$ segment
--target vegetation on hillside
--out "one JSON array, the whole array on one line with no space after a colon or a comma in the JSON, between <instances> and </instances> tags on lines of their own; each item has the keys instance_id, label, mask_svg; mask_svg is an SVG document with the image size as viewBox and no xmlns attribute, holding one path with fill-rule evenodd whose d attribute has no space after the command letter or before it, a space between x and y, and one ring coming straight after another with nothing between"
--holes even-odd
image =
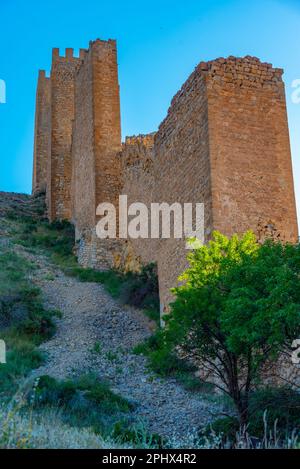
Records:
<instances>
[{"instance_id":1,"label":"vegetation on hillside","mask_svg":"<svg viewBox=\"0 0 300 469\"><path fill-rule=\"evenodd\" d=\"M58 311L49 311L44 308L39 289L32 286L29 276L34 274L35 266L19 255L15 253L11 247L0 248L0 327L1 339L5 341L7 349L6 364L0 367L0 396L7 399L17 390L20 379L25 377L32 369L37 367L43 362L43 356L37 349L38 345L52 336L55 331L54 316L58 315Z\"/></svg>"},{"instance_id":2,"label":"vegetation on hillside","mask_svg":"<svg viewBox=\"0 0 300 469\"><path fill-rule=\"evenodd\" d=\"M15 234L17 242L31 250L43 249L43 253L47 254L56 265L67 275L73 276L84 282L97 282L103 284L108 292L115 298L118 298L122 303L132 305L141 309L153 320L159 323L159 307L158 284L156 265L153 263L142 267L141 271L136 273L131 272L125 273L116 270L100 271L94 269L81 267L78 263L74 252L75 242L75 235L73 225L67 221L56 221L49 223L45 217L44 197L38 197L33 209L25 211L21 214L16 211L11 210L8 215L9 218L14 219L18 227ZM29 201L28 206L33 202Z\"/></svg>"},{"instance_id":3,"label":"vegetation on hillside","mask_svg":"<svg viewBox=\"0 0 300 469\"><path fill-rule=\"evenodd\" d=\"M211 448L230 447L296 447L300 428L300 394L288 385L281 387L263 387L262 372L266 366L275 363L280 353L287 353L293 339L300 337L300 250L298 245L267 242L262 245L257 244L252 233L248 233L241 238L234 236L230 239L216 232L214 238L209 244L193 251L189 256L190 267L181 276L182 284L173 290L176 298L166 319L167 328L160 329L144 343L135 348L135 352L147 354L150 368L159 376L173 376L189 389L211 398L215 385L228 395L228 416L216 419L212 425L186 437L186 441L165 441L157 435L150 435L133 417L133 404L111 391L108 385L92 375L61 381L45 376L36 381L34 388L29 388L17 402L16 408L0 409L0 447L48 447L46 443L32 435L30 428L39 428L41 436L46 426L45 419L52 415L57 427L53 427L53 447L59 444L59 434L66 433L65 447L112 447L116 444L125 447L206 447ZM123 302L141 308L158 322L158 285L155 265L146 266L139 274L125 274L115 271L102 272L79 267L74 252L74 229L67 221L50 223L45 218L44 196L16 198L8 205L0 204L1 222L13 243L4 239L0 246L0 332L7 345L7 365L0 367L0 395L3 403L8 401L31 370L39 366L44 358L37 346L55 333L55 317L59 312L46 310L43 305L40 290L32 286L32 279L36 273L36 267L21 254L22 249L13 249L16 243L35 253L45 255L68 275L73 276L84 282L100 282L112 296ZM194 374L200 364L212 373L213 380L201 380Z\"/></svg>"},{"instance_id":4,"label":"vegetation on hillside","mask_svg":"<svg viewBox=\"0 0 300 469\"><path fill-rule=\"evenodd\" d=\"M263 385L263 372L271 365L276 365L276 361L281 354L285 354L288 366L292 366L290 353L293 340L300 337L300 245L283 244L278 242L267 241L261 245L257 243L254 235L250 232L239 238L235 235L230 239L216 232L210 243L195 250L189 255L189 267L180 278L182 284L174 289L176 298L171 307L171 313L165 317L167 326L141 346L140 350L148 355L150 365L155 372L171 374L178 366L179 357L188 356L204 370L208 372L208 381L228 395L234 404L238 417L237 425L248 425L258 436L262 434L263 414L265 410L276 420L283 433L290 430L294 424L300 431L299 394L288 387L278 388L262 391L256 390Z\"/></svg>"},{"instance_id":5,"label":"vegetation on hillside","mask_svg":"<svg viewBox=\"0 0 300 469\"><path fill-rule=\"evenodd\" d=\"M4 243L0 245L0 333L7 346L7 363L0 365L0 395L3 408L0 412L2 427L0 434L0 447L35 447L34 439L30 433L33 418L37 427L41 429L47 415L53 414L59 428L67 431L68 439L70 433L80 440L80 434L76 433L75 428L81 428L94 445L113 447L118 441L120 444L156 446L162 441L157 435L150 435L132 417L133 405L125 399L111 391L108 384L93 375L88 375L72 380L59 381L49 376L38 378L34 387L25 379L33 369L40 366L45 358L38 348L41 343L51 337L55 331L55 316L60 316L60 312L46 310L43 303L40 290L32 285L32 279L38 274L36 265L25 258L22 254L22 249L14 249L19 244L30 252L46 255L68 275L76 276L79 280L103 283L109 292L116 297L125 296L126 284L135 295L134 304L141 307L156 307L155 286L156 279L154 266L146 267L139 275L123 275L114 271L102 273L92 269L84 269L79 266L73 252L74 242L74 227L66 221L49 223L45 217L44 196L38 196L33 198L7 195L0 208L0 226L7 235ZM145 292L137 293L140 287L149 284ZM21 426L11 433L13 423ZM16 398L17 404L10 409ZM26 392L20 392L25 385Z\"/></svg>"}]
</instances>

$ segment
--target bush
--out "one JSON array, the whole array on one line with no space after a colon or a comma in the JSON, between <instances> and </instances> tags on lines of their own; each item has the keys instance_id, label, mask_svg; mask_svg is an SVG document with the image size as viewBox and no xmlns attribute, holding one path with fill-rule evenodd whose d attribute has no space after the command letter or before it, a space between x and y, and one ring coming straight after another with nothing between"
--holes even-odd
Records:
<instances>
[{"instance_id":1,"label":"bush","mask_svg":"<svg viewBox=\"0 0 300 469\"><path fill-rule=\"evenodd\" d=\"M20 236L20 241L24 246L44 248L49 251L49 254L63 259L73 257L73 250L75 242L75 238L74 227L67 221L48 223L44 220L39 222L31 223L25 223Z\"/></svg>"},{"instance_id":2,"label":"bush","mask_svg":"<svg viewBox=\"0 0 300 469\"><path fill-rule=\"evenodd\" d=\"M46 409L40 412L32 412L32 409L28 411L16 404L11 408L0 408L0 448L4 449L97 449L120 448L120 444L115 443L110 436L104 440L101 435L96 435L90 428L78 428L63 423L61 417L61 412L54 409ZM130 447L126 444L125 448Z\"/></svg>"},{"instance_id":3,"label":"bush","mask_svg":"<svg viewBox=\"0 0 300 469\"><path fill-rule=\"evenodd\" d=\"M121 292L121 298L123 302L139 308L152 309L159 309L158 281L156 264L152 263L142 267L141 272L137 273L129 273L125 276L125 280Z\"/></svg>"},{"instance_id":4,"label":"bush","mask_svg":"<svg viewBox=\"0 0 300 469\"><path fill-rule=\"evenodd\" d=\"M10 250L6 250L0 253L0 317L1 339L5 340L7 348L7 362L4 366L0 366L0 392L2 397L8 399L16 390L18 386L17 382L28 374L34 368L40 366L44 358L42 354L36 350L36 346L53 335L55 331L55 326L53 318L58 312L46 310L43 305L39 289L31 286L29 278L35 267L22 257Z\"/></svg>"},{"instance_id":5,"label":"bush","mask_svg":"<svg viewBox=\"0 0 300 469\"><path fill-rule=\"evenodd\" d=\"M139 448L163 448L166 441L160 435L156 434L149 434L145 429L143 425L129 424L126 422L122 421L115 424L112 433L112 438L121 444L129 443Z\"/></svg>"},{"instance_id":6,"label":"bush","mask_svg":"<svg viewBox=\"0 0 300 469\"><path fill-rule=\"evenodd\" d=\"M203 430L205 431L200 432L200 437L204 436L209 437L212 432L222 437L222 441L228 440L231 442L235 441L236 435L240 428L240 424L238 418L231 416L220 418L215 420L209 425Z\"/></svg>"},{"instance_id":7,"label":"bush","mask_svg":"<svg viewBox=\"0 0 300 469\"><path fill-rule=\"evenodd\" d=\"M89 374L73 380L67 380L59 381L47 375L41 377L35 390L34 397L34 405L35 409L47 407L53 407L61 409L64 422L72 426L87 427L93 428L94 432L108 435L111 431L114 425L120 418L120 416L125 415L130 412L133 408L132 404L124 398L112 392L106 382L101 382L94 374ZM32 397L30 393L27 400L32 401Z\"/></svg>"},{"instance_id":8,"label":"bush","mask_svg":"<svg viewBox=\"0 0 300 469\"><path fill-rule=\"evenodd\" d=\"M105 412L122 411L127 412L131 410L132 406L127 400L113 393L106 382L101 382L95 375L90 374L74 380L57 381L57 380L47 375L41 377L36 390L37 401L38 405L53 404L60 406L66 406L74 399L77 393L83 392L85 399L97 405L101 410Z\"/></svg>"},{"instance_id":9,"label":"bush","mask_svg":"<svg viewBox=\"0 0 300 469\"><path fill-rule=\"evenodd\" d=\"M300 393L289 387L282 387L274 388L270 387L255 391L250 395L249 402L249 433L257 437L261 437L264 433L264 413L269 424L273 425L276 420L277 422L277 428L281 437L291 433L295 428L299 434L300 432Z\"/></svg>"},{"instance_id":10,"label":"bush","mask_svg":"<svg viewBox=\"0 0 300 469\"><path fill-rule=\"evenodd\" d=\"M178 347L188 355L196 357L202 368L209 372L215 378L212 383L232 398L238 412L241 424L246 424L248 420L249 397L261 376L261 372L268 363L276 360L281 352L286 351L291 345L292 341L300 336L300 246L268 241L261 245L257 243L254 234L250 232L241 237L235 236L229 239L215 231L212 241L190 253L188 257L190 266L180 278L182 284L173 290L177 298L171 306L171 313L165 317L167 325L164 332L160 350L151 352L149 356L152 363L161 362L172 369L174 358L168 363L168 357L175 353Z\"/></svg>"},{"instance_id":11,"label":"bush","mask_svg":"<svg viewBox=\"0 0 300 469\"><path fill-rule=\"evenodd\" d=\"M184 386L187 390L192 391L210 392L212 390L212 386L208 383L203 382L201 379L195 376L196 368L194 365L186 360L178 358L178 356L175 352L171 352L169 348L164 346L163 340L164 334L161 330L157 330L156 332L143 342L137 345L133 350L134 353L144 355L148 357L148 365L149 369L159 376L164 377L173 377Z\"/></svg>"},{"instance_id":12,"label":"bush","mask_svg":"<svg viewBox=\"0 0 300 469\"><path fill-rule=\"evenodd\" d=\"M42 353L36 349L34 344L30 341L23 337L17 339L11 338L5 335L4 337L8 346L8 350L6 356L7 363L3 366L0 366L0 395L2 400L8 400L16 391L18 387L18 381L27 375L31 370L40 366L44 362L44 357Z\"/></svg>"},{"instance_id":13,"label":"bush","mask_svg":"<svg viewBox=\"0 0 300 469\"><path fill-rule=\"evenodd\" d=\"M261 444L262 440L267 437L269 432L273 433L272 437L281 442L286 441L294 432L296 436L300 434L300 393L289 387L280 387L276 388L268 387L254 391L249 398L249 405L248 424L246 428L241 429L239 419L233 416L219 418L209 425L200 433L200 437L204 436L209 437L212 432L222 437L222 443L229 442L232 446L237 438L238 433L243 434L247 433L249 441L250 439L253 445Z\"/></svg>"}]
</instances>

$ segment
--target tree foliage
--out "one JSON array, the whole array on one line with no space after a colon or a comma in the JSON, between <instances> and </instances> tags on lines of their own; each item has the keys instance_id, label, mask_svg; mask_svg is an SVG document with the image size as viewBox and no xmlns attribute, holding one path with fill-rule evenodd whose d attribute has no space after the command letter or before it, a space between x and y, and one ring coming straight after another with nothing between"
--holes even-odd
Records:
<instances>
[{"instance_id":1,"label":"tree foliage","mask_svg":"<svg viewBox=\"0 0 300 469\"><path fill-rule=\"evenodd\" d=\"M267 241L261 245L257 243L253 232L248 232L240 238L236 234L229 239L216 231L211 241L206 245L198 248L188 255L189 267L180 278L181 284L173 290L176 298L171 307L171 314L166 318L167 324L164 334L163 348L174 350L179 346L194 356L213 379L215 384L231 396L238 410L241 422L245 423L247 419L249 393L260 380L262 371L268 363L275 362L280 354L289 353L292 341L300 336L300 245L283 244L279 242ZM292 366L291 357L287 356L287 366Z\"/></svg>"}]
</instances>

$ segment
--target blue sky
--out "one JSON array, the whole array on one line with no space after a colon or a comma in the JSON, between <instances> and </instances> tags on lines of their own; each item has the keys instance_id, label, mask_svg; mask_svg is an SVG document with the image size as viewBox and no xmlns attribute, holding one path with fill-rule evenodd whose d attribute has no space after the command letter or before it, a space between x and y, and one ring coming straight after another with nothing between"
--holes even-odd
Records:
<instances>
[{"instance_id":1,"label":"blue sky","mask_svg":"<svg viewBox=\"0 0 300 469\"><path fill-rule=\"evenodd\" d=\"M5 80L7 89L7 103L0 106L0 190L23 192L30 192L31 185L35 92L38 69L50 70L52 47L72 47L76 49L87 47L90 39L118 39L119 75L121 90L122 136L154 131L165 116L172 97L187 78L198 62L228 55L253 55L285 69L285 80L297 201L300 215L300 105L292 102L292 81L300 78L300 59L299 42L300 20L300 1L256 0L249 2L238 0L189 0L115 1L111 2L99 0L72 1L0 0L0 79Z\"/></svg>"}]
</instances>

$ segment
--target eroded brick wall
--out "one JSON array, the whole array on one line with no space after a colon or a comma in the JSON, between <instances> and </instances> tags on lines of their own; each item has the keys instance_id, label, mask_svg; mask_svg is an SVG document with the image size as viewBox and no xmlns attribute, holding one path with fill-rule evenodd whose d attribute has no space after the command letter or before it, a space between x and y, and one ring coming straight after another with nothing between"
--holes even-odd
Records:
<instances>
[{"instance_id":1,"label":"eroded brick wall","mask_svg":"<svg viewBox=\"0 0 300 469\"><path fill-rule=\"evenodd\" d=\"M214 228L227 235L234 233L242 233L249 229L253 229L260 239L268 235L287 241L297 242L298 233L287 117L284 84L282 80L283 70L274 68L269 63L261 63L258 59L250 57L240 58L230 57L226 59L219 59L199 66L207 81L210 159L211 170Z\"/></svg>"},{"instance_id":2,"label":"eroded brick wall","mask_svg":"<svg viewBox=\"0 0 300 469\"><path fill-rule=\"evenodd\" d=\"M48 212L50 220L57 219L71 219L71 194L70 189L71 185L72 163L71 151L72 137L72 122L74 118L74 90L75 76L83 59L73 57L73 49L66 49L66 56L59 56L59 49L54 48L52 55L51 82L51 153L50 164L48 170L47 190Z\"/></svg>"},{"instance_id":3,"label":"eroded brick wall","mask_svg":"<svg viewBox=\"0 0 300 469\"><path fill-rule=\"evenodd\" d=\"M155 138L154 150L155 158L154 170L155 184L154 198L156 202L178 203L205 203L205 218L206 238L210 235L212 227L211 192L208 111L205 78L196 70L189 78L173 99L166 118L160 126ZM187 265L186 257L187 251L184 239L159 239L158 258L158 268L161 309L161 313L165 312L172 297L169 289L177 284L177 278Z\"/></svg>"},{"instance_id":4,"label":"eroded brick wall","mask_svg":"<svg viewBox=\"0 0 300 469\"><path fill-rule=\"evenodd\" d=\"M92 67L91 50L85 54L83 62L76 77L75 86L75 113L73 125L72 154L72 198L73 202L72 217L74 223L79 231L83 231L84 229L95 225L95 181L94 158L94 136L93 113Z\"/></svg>"},{"instance_id":5,"label":"eroded brick wall","mask_svg":"<svg viewBox=\"0 0 300 469\"><path fill-rule=\"evenodd\" d=\"M153 153L154 139L154 133L150 134L127 137L122 147L122 151L120 155L122 175L122 183L121 194L127 196L127 206L133 203L144 203L148 209L148 232L149 238L145 239L141 238L124 240L123 248L120 253L119 258L116 258L116 266L125 271L136 271L140 270L141 266L152 262L156 262L157 242L150 238L150 207L153 200L154 180L154 157Z\"/></svg>"},{"instance_id":6,"label":"eroded brick wall","mask_svg":"<svg viewBox=\"0 0 300 469\"><path fill-rule=\"evenodd\" d=\"M269 237L295 242L298 235L285 98L282 71L251 57L239 59L231 57L200 64L173 99L167 117L161 125L155 139L154 155L155 195L162 202L205 202L205 235L207 240L212 231L216 229L229 236L252 229L260 240ZM169 289L177 284L176 279L186 265L186 248L181 240L160 240L158 252L158 269L162 312L172 298Z\"/></svg>"},{"instance_id":7,"label":"eroded brick wall","mask_svg":"<svg viewBox=\"0 0 300 469\"><path fill-rule=\"evenodd\" d=\"M47 169L50 156L51 141L51 94L50 79L47 78L44 70L40 70L38 80L36 96L35 121L34 150L33 173L32 189L33 193L46 190L47 180Z\"/></svg>"}]
</instances>

